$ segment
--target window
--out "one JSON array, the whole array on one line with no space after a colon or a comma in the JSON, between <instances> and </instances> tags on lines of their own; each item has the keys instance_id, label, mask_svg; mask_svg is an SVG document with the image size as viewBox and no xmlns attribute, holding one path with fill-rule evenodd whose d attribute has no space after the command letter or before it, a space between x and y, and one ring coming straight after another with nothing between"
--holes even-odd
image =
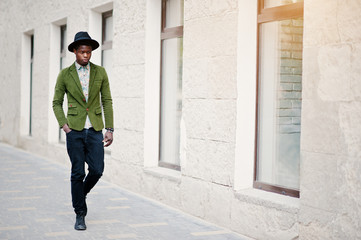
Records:
<instances>
[{"instance_id":1,"label":"window","mask_svg":"<svg viewBox=\"0 0 361 240\"><path fill-rule=\"evenodd\" d=\"M299 174L300 152L301 109L302 95L302 60L303 38L303 2L294 0L259 0L258 27L259 40L258 61L257 111L256 150L256 159L255 166L254 187L268 191L276 192L295 197L299 197Z\"/></svg>"},{"instance_id":2,"label":"window","mask_svg":"<svg viewBox=\"0 0 361 240\"><path fill-rule=\"evenodd\" d=\"M33 133L32 128L33 124L32 123L32 119L33 115L32 110L33 89L32 91L33 79L34 55L35 55L34 42L34 30L29 30L31 31L24 32L22 36L21 62L21 72L20 70L21 77L20 92L21 90L20 99L20 132L22 136L32 136Z\"/></svg>"},{"instance_id":3,"label":"window","mask_svg":"<svg viewBox=\"0 0 361 240\"><path fill-rule=\"evenodd\" d=\"M61 27L60 25L60 70L61 70L65 67L66 57L66 49L67 51L66 42L66 37L67 31L66 33L67 28L66 25L62 25Z\"/></svg>"},{"instance_id":4,"label":"window","mask_svg":"<svg viewBox=\"0 0 361 240\"><path fill-rule=\"evenodd\" d=\"M66 67L66 50L67 52L66 39L67 29L66 25L62 25L59 29L60 29L60 55L59 53L60 59L60 70L61 70ZM59 132L59 142L65 142L66 136L65 137L65 133L60 127ZM63 109L65 110L65 114L67 111L67 103L66 94L64 97Z\"/></svg>"},{"instance_id":5,"label":"window","mask_svg":"<svg viewBox=\"0 0 361 240\"><path fill-rule=\"evenodd\" d=\"M91 62L95 64L100 65L105 67L109 76L111 68L107 68L107 64L109 64L110 57L109 56L111 52L112 47L113 33L113 2L108 2L108 3L100 5L96 7L91 9L89 17L89 21L88 32L91 37L99 42L100 46L99 51L93 51L92 54Z\"/></svg>"},{"instance_id":6,"label":"window","mask_svg":"<svg viewBox=\"0 0 361 240\"><path fill-rule=\"evenodd\" d=\"M112 79L112 64L113 52L112 48L113 34L113 10L112 10L102 13L102 36L101 57L101 65L106 69L107 73L109 79ZM110 147L105 150L106 154L110 155L111 153Z\"/></svg>"},{"instance_id":7,"label":"window","mask_svg":"<svg viewBox=\"0 0 361 240\"><path fill-rule=\"evenodd\" d=\"M112 10L102 14L102 44L101 48L102 52L102 66L106 68L107 73L110 79L112 74L112 54L113 54L112 50L113 30L113 12Z\"/></svg>"},{"instance_id":8,"label":"window","mask_svg":"<svg viewBox=\"0 0 361 240\"><path fill-rule=\"evenodd\" d=\"M32 108L33 92L33 88L32 90L33 84L33 69L34 51L34 35L31 35L30 37L31 41L30 54L30 91L29 108L29 136L32 136Z\"/></svg>"},{"instance_id":9,"label":"window","mask_svg":"<svg viewBox=\"0 0 361 240\"><path fill-rule=\"evenodd\" d=\"M161 64L160 117L160 131L159 166L180 170L180 125L182 113L182 89L183 45L183 10L184 0L162 0L161 43Z\"/></svg>"},{"instance_id":10,"label":"window","mask_svg":"<svg viewBox=\"0 0 361 240\"><path fill-rule=\"evenodd\" d=\"M266 8L266 9L268 8L284 5L293 3L302 2L304 1L302 0L263 0L263 3L260 4L264 4L263 5L261 9Z\"/></svg>"}]
</instances>

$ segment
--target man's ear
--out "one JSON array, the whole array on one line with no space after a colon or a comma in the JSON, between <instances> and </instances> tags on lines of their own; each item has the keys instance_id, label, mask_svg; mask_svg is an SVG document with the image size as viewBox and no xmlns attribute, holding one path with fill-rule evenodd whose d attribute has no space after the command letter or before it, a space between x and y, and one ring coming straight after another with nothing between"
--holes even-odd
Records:
<instances>
[{"instance_id":1,"label":"man's ear","mask_svg":"<svg viewBox=\"0 0 361 240\"><path fill-rule=\"evenodd\" d=\"M77 51L74 47L73 52L75 55Z\"/></svg>"}]
</instances>

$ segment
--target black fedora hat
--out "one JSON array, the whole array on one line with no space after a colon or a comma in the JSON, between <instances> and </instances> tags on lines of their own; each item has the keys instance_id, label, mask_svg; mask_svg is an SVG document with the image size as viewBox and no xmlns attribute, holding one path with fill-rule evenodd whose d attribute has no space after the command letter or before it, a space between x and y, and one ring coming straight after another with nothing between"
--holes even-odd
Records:
<instances>
[{"instance_id":1,"label":"black fedora hat","mask_svg":"<svg viewBox=\"0 0 361 240\"><path fill-rule=\"evenodd\" d=\"M92 39L91 38L87 32L77 32L74 38L74 43L73 41L70 45L69 43L68 50L71 52L73 52L74 48L79 44L83 43L86 45L90 44L89 45L93 48L91 49L94 50L98 48L99 47L99 43L96 40Z\"/></svg>"}]
</instances>

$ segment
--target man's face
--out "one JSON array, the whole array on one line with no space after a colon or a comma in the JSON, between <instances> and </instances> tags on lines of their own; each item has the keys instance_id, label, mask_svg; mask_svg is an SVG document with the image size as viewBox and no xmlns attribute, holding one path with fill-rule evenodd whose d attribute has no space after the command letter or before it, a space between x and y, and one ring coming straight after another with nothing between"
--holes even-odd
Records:
<instances>
[{"instance_id":1,"label":"man's face","mask_svg":"<svg viewBox=\"0 0 361 240\"><path fill-rule=\"evenodd\" d=\"M73 51L76 56L76 62L81 65L83 66L87 65L90 60L92 52L92 47L90 46L84 45L80 45L78 49Z\"/></svg>"}]
</instances>

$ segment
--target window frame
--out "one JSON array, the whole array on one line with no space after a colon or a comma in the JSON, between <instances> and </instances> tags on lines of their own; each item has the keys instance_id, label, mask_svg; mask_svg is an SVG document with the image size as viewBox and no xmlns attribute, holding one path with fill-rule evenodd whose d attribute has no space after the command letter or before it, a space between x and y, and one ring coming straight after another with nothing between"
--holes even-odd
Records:
<instances>
[{"instance_id":1,"label":"window frame","mask_svg":"<svg viewBox=\"0 0 361 240\"><path fill-rule=\"evenodd\" d=\"M62 59L66 57L66 49L67 51L65 44L66 46L66 44L64 37L66 37L67 36L63 36L66 34L67 26L66 24L60 26L60 61L62 61ZM64 67L61 63L63 62L60 62L60 70Z\"/></svg>"},{"instance_id":2,"label":"window frame","mask_svg":"<svg viewBox=\"0 0 361 240\"><path fill-rule=\"evenodd\" d=\"M107 50L112 49L112 46L113 40L105 40L106 32L106 18L112 17L113 15L113 10L112 10L102 13L102 43L101 50Z\"/></svg>"},{"instance_id":3,"label":"window frame","mask_svg":"<svg viewBox=\"0 0 361 240\"><path fill-rule=\"evenodd\" d=\"M32 120L33 114L33 81L34 63L34 35L33 33L30 37L30 85L29 83L30 88L29 91L30 89L29 114L29 130L28 135L31 136L32 136L33 132L32 131L32 126L33 118Z\"/></svg>"},{"instance_id":4,"label":"window frame","mask_svg":"<svg viewBox=\"0 0 361 240\"><path fill-rule=\"evenodd\" d=\"M59 67L60 65L59 71L60 71L66 66L63 66L63 59L66 58L66 53L67 49L66 44L66 37L67 24L64 24L59 26L60 34L60 47L59 58L60 62ZM58 134L59 132L58 141L59 143L64 144L66 143L65 138L65 134L61 127L60 129L59 127Z\"/></svg>"},{"instance_id":5,"label":"window frame","mask_svg":"<svg viewBox=\"0 0 361 240\"><path fill-rule=\"evenodd\" d=\"M166 28L166 11L167 3L166 5L167 0L162 0L161 15L161 31L160 42L161 40L160 49L160 86L159 99L161 99L163 75L162 77L163 68L162 70L163 63L162 65L163 59L163 46L164 40L176 38L183 37L183 25L169 28ZM161 167L167 168L179 171L181 170L181 166L175 164L164 162L161 161L161 135L162 129L161 125L162 101L159 101L159 142L158 147L159 145L158 154L158 166Z\"/></svg>"},{"instance_id":6,"label":"window frame","mask_svg":"<svg viewBox=\"0 0 361 240\"><path fill-rule=\"evenodd\" d=\"M166 28L166 1L168 0L162 0L162 11L161 30L161 40L164 40L172 38L183 37L183 25L181 26L177 26L169 28Z\"/></svg>"},{"instance_id":7,"label":"window frame","mask_svg":"<svg viewBox=\"0 0 361 240\"><path fill-rule=\"evenodd\" d=\"M255 130L254 167L253 186L254 188L276 193L293 197L299 198L300 194L299 190L284 187L267 183L262 182L257 180L258 149L258 141L259 119L259 106L260 78L259 74L260 64L260 25L264 23L284 20L288 19L293 18L303 17L304 7L304 2L300 2L283 5L269 8L264 8L264 0L258 0L257 30L257 60L256 93L256 103L255 126Z\"/></svg>"},{"instance_id":8,"label":"window frame","mask_svg":"<svg viewBox=\"0 0 361 240\"><path fill-rule=\"evenodd\" d=\"M102 18L101 27L101 66L105 67L104 66L104 51L108 50L112 50L113 52L112 48L113 42L114 32L111 40L106 40L106 30L107 28L106 19L110 17L113 17L113 9L111 9L107 11L101 13L101 20ZM111 155L111 149L107 148L109 149L105 149L105 154L110 155ZM108 77L112 77L108 74L110 74L110 70L109 68L105 69L107 70ZM113 19L113 27L114 25L114 17Z\"/></svg>"}]
</instances>

